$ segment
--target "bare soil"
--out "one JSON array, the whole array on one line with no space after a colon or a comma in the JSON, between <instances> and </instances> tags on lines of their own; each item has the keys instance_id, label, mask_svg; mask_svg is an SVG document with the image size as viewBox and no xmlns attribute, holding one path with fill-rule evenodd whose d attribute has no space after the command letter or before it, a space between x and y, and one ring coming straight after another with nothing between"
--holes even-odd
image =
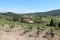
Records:
<instances>
[{"instance_id":1,"label":"bare soil","mask_svg":"<svg viewBox=\"0 0 60 40\"><path fill-rule=\"evenodd\" d=\"M50 39L49 37L46 38L42 37L46 34L45 33L50 29L48 28L45 30L41 33L40 33L39 37L35 37L36 35L36 30L29 32L25 34L21 35L22 34L20 33L24 31L18 31L19 30L12 32L14 31L10 32L0 32L0 40L60 40L60 35L55 35L54 38ZM29 35L32 35L30 38Z\"/></svg>"}]
</instances>

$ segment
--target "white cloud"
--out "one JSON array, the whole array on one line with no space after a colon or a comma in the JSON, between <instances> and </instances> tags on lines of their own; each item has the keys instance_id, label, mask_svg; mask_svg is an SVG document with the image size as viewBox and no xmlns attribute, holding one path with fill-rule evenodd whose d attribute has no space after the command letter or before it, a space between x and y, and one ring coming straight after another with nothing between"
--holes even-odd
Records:
<instances>
[{"instance_id":1,"label":"white cloud","mask_svg":"<svg viewBox=\"0 0 60 40\"><path fill-rule=\"evenodd\" d=\"M13 9L1 8L0 7L0 12L9 12L20 13L28 13L39 12L39 10L35 10L29 9L16 9L18 8Z\"/></svg>"},{"instance_id":2,"label":"white cloud","mask_svg":"<svg viewBox=\"0 0 60 40\"><path fill-rule=\"evenodd\" d=\"M10 9L4 8L0 8L0 12L14 12L19 13L21 11L18 9Z\"/></svg>"}]
</instances>

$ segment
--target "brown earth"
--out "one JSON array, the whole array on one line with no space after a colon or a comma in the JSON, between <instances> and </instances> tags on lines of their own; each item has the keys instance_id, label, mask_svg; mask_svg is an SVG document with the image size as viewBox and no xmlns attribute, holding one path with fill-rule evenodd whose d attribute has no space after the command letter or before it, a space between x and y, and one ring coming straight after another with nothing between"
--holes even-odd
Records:
<instances>
[{"instance_id":1,"label":"brown earth","mask_svg":"<svg viewBox=\"0 0 60 40\"><path fill-rule=\"evenodd\" d=\"M36 30L34 30L23 35L21 35L21 32L23 31L17 31L19 30L12 32L0 32L0 40L51 40L51 39L42 37L46 34L45 33L50 29L48 28L45 30L41 33L40 33L39 37L35 37L36 35ZM56 40L60 40L60 36L59 35L55 35L53 39L52 37L52 40ZM29 35L33 35L33 37L29 37Z\"/></svg>"}]
</instances>

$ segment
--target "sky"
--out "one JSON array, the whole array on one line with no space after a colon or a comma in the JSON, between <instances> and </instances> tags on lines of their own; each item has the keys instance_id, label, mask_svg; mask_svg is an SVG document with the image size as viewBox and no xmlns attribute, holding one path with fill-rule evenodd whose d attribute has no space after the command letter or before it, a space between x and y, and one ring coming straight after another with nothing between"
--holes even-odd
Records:
<instances>
[{"instance_id":1,"label":"sky","mask_svg":"<svg viewBox=\"0 0 60 40\"><path fill-rule=\"evenodd\" d=\"M22 13L28 13L39 12L43 12L56 9L60 9L60 0L0 0L0 12L9 12Z\"/></svg>"}]
</instances>

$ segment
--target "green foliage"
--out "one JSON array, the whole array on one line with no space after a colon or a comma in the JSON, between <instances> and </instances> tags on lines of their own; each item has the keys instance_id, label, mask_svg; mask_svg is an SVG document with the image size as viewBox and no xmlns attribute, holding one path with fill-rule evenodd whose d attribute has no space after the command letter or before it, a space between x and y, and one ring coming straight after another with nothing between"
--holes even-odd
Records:
<instances>
[{"instance_id":1,"label":"green foliage","mask_svg":"<svg viewBox=\"0 0 60 40\"><path fill-rule=\"evenodd\" d=\"M29 26L28 29L32 30L33 26L32 28L32 25L27 25Z\"/></svg>"},{"instance_id":2,"label":"green foliage","mask_svg":"<svg viewBox=\"0 0 60 40\"><path fill-rule=\"evenodd\" d=\"M41 17L35 16L34 17L33 15L32 20L36 22L34 23L41 23Z\"/></svg>"},{"instance_id":3,"label":"green foliage","mask_svg":"<svg viewBox=\"0 0 60 40\"><path fill-rule=\"evenodd\" d=\"M12 22L9 24L11 28L14 28L15 27L15 23L13 22Z\"/></svg>"}]
</instances>

